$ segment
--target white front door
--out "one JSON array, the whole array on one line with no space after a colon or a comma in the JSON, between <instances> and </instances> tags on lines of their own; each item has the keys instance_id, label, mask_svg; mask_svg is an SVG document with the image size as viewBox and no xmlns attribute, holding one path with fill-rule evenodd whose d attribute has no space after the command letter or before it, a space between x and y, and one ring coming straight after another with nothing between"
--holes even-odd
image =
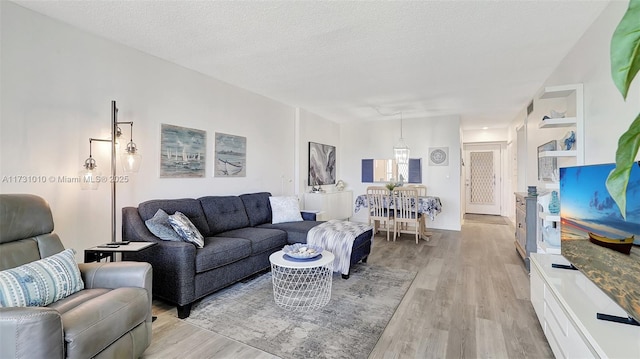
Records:
<instances>
[{"instance_id":1,"label":"white front door","mask_svg":"<svg viewBox=\"0 0 640 359\"><path fill-rule=\"evenodd\" d=\"M487 144L489 145L465 145L465 165L466 177L465 181L466 195L466 213L501 215L501 190L498 184L501 182L500 173L501 163L500 156L501 152L500 145Z\"/></svg>"}]
</instances>

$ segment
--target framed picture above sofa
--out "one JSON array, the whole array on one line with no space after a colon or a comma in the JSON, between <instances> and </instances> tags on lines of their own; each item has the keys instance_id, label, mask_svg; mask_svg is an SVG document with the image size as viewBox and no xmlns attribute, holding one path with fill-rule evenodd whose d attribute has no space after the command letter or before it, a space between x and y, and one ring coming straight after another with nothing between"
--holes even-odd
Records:
<instances>
[{"instance_id":1,"label":"framed picture above sofa","mask_svg":"<svg viewBox=\"0 0 640 359\"><path fill-rule=\"evenodd\" d=\"M247 142L246 137L215 132L215 154L214 177L246 177L246 164Z\"/></svg>"},{"instance_id":2,"label":"framed picture above sofa","mask_svg":"<svg viewBox=\"0 0 640 359\"><path fill-rule=\"evenodd\" d=\"M309 158L308 185L311 186L323 185L336 183L336 147L329 145L312 142L309 142Z\"/></svg>"},{"instance_id":3,"label":"framed picture above sofa","mask_svg":"<svg viewBox=\"0 0 640 359\"><path fill-rule=\"evenodd\" d=\"M161 124L160 178L180 178L201 177L205 177L206 161L206 131L178 126L165 124Z\"/></svg>"}]
</instances>

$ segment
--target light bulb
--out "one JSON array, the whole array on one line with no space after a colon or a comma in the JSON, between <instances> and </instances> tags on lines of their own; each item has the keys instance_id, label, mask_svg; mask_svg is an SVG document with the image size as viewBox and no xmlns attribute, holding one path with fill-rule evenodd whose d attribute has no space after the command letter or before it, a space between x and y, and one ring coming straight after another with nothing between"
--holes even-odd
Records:
<instances>
[{"instance_id":1,"label":"light bulb","mask_svg":"<svg viewBox=\"0 0 640 359\"><path fill-rule=\"evenodd\" d=\"M81 190L97 190L101 179L101 173L96 170L97 165L95 164L95 160L90 157L84 162L83 169L79 171L78 179L81 185Z\"/></svg>"},{"instance_id":2,"label":"light bulb","mask_svg":"<svg viewBox=\"0 0 640 359\"><path fill-rule=\"evenodd\" d=\"M125 152L121 156L122 163L124 171L128 173L138 172L140 167L141 161L141 155L137 153L137 148L134 142L130 141L127 145Z\"/></svg>"}]
</instances>

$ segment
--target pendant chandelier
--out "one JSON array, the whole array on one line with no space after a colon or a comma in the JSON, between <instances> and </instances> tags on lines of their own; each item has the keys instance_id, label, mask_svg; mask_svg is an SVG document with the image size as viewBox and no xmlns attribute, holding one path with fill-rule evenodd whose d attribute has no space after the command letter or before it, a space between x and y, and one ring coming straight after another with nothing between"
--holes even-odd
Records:
<instances>
[{"instance_id":1,"label":"pendant chandelier","mask_svg":"<svg viewBox=\"0 0 640 359\"><path fill-rule=\"evenodd\" d=\"M406 144L403 138L402 116L402 112L400 112L400 136L399 140L393 148L394 150L394 157L397 163L397 164L401 165L408 164L410 149Z\"/></svg>"}]
</instances>

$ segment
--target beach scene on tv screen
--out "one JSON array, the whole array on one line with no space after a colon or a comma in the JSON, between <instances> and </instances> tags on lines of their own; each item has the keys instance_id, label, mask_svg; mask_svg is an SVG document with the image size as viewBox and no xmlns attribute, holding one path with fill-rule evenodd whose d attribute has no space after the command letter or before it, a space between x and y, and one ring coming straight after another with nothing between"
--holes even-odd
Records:
<instances>
[{"instance_id":1,"label":"beach scene on tv screen","mask_svg":"<svg viewBox=\"0 0 640 359\"><path fill-rule=\"evenodd\" d=\"M603 165L597 165L561 168L560 192L561 196L561 232L562 240L584 240L589 238L589 233L612 239L622 239L634 236L634 248L640 243L640 168L635 163L632 169L627 191L626 210L626 221L623 217L617 205L608 192L605 183L610 172L614 168L614 164L607 164Z\"/></svg>"}]
</instances>

